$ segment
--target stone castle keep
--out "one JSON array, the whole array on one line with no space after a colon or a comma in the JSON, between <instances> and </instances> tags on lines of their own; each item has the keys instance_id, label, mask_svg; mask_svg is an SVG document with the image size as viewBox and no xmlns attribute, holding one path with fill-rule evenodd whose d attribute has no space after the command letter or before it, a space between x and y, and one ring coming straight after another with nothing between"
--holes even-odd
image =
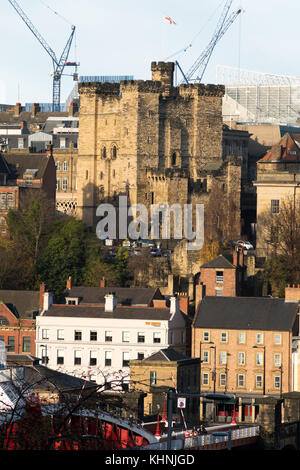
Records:
<instances>
[{"instance_id":1,"label":"stone castle keep","mask_svg":"<svg viewBox=\"0 0 300 470\"><path fill-rule=\"evenodd\" d=\"M223 192L234 199L236 210L236 230L240 233L240 208L241 162L239 158L223 159L222 150L222 98L224 94L224 87L219 85L187 84L173 87L174 63L151 62L152 80L147 81L135 80L118 83L83 83L79 84L80 100L79 133L77 177L77 216L90 226L96 226L96 208L102 202L118 201L118 195L127 195L129 204L142 203L147 206L161 203L196 204L207 203L212 185L217 182L221 185Z\"/></svg>"}]
</instances>

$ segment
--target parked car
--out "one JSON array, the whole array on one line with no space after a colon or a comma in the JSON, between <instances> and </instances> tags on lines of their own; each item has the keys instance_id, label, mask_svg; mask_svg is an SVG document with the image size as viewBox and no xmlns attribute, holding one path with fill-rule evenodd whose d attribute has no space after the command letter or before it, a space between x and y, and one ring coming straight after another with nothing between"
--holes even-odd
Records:
<instances>
[{"instance_id":1,"label":"parked car","mask_svg":"<svg viewBox=\"0 0 300 470\"><path fill-rule=\"evenodd\" d=\"M141 247L145 247L154 248L156 247L156 243L151 240L139 240L140 244Z\"/></svg>"},{"instance_id":2,"label":"parked car","mask_svg":"<svg viewBox=\"0 0 300 470\"><path fill-rule=\"evenodd\" d=\"M237 241L238 246L240 246L248 250L249 249L254 249L253 245L248 241L238 240L240 241Z\"/></svg>"}]
</instances>

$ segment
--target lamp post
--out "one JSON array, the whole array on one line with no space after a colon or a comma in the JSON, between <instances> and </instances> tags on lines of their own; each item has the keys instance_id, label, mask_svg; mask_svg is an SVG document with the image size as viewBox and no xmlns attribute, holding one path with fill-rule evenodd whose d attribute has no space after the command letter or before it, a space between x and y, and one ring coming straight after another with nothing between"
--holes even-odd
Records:
<instances>
[{"instance_id":1,"label":"lamp post","mask_svg":"<svg viewBox=\"0 0 300 470\"><path fill-rule=\"evenodd\" d=\"M202 343L200 340L200 348L199 352L200 358L200 363L199 368L200 376L199 393L201 393L201 388L202 378L201 373L202 375L202 370L201 366L202 362Z\"/></svg>"},{"instance_id":2,"label":"lamp post","mask_svg":"<svg viewBox=\"0 0 300 470\"><path fill-rule=\"evenodd\" d=\"M214 395L216 391L216 346L210 346L211 349L214 349L214 368L213 372L212 376L213 374L214 388ZM211 344L215 344L212 342L208 343Z\"/></svg>"},{"instance_id":3,"label":"lamp post","mask_svg":"<svg viewBox=\"0 0 300 470\"><path fill-rule=\"evenodd\" d=\"M264 346L253 346L254 349L257 349L262 348L263 350L263 395L265 395L266 389L265 385L266 373L266 363L265 359L266 347Z\"/></svg>"},{"instance_id":4,"label":"lamp post","mask_svg":"<svg viewBox=\"0 0 300 470\"><path fill-rule=\"evenodd\" d=\"M282 379L283 373L282 364L279 366L280 370L280 398L282 398Z\"/></svg>"}]
</instances>

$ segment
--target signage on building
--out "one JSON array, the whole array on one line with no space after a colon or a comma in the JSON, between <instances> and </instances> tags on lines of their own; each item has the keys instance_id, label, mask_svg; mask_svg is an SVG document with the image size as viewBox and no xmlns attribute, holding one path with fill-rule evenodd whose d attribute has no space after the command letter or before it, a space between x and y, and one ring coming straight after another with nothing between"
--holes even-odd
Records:
<instances>
[{"instance_id":1,"label":"signage on building","mask_svg":"<svg viewBox=\"0 0 300 470\"><path fill-rule=\"evenodd\" d=\"M180 408L185 408L186 406L186 398L178 398L177 403L177 407Z\"/></svg>"}]
</instances>

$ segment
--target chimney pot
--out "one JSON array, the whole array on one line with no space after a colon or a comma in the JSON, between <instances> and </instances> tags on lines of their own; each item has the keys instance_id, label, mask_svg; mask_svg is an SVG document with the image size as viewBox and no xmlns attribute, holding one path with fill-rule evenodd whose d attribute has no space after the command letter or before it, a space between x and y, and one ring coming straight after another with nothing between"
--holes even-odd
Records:
<instances>
[{"instance_id":1,"label":"chimney pot","mask_svg":"<svg viewBox=\"0 0 300 470\"><path fill-rule=\"evenodd\" d=\"M114 293L110 293L110 294L105 295L105 312L113 312L115 309L117 305L117 299L115 294Z\"/></svg>"},{"instance_id":2,"label":"chimney pot","mask_svg":"<svg viewBox=\"0 0 300 470\"><path fill-rule=\"evenodd\" d=\"M69 278L67 280L66 285L66 289L71 289L72 287L72 278L70 275Z\"/></svg>"}]
</instances>

